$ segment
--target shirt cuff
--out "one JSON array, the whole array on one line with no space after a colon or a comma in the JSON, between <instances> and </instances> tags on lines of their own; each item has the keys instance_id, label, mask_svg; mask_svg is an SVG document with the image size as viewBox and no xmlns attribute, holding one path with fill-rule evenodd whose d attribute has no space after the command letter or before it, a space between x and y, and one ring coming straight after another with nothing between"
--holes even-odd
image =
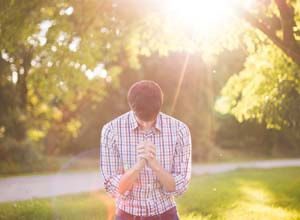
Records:
<instances>
[{"instance_id":1,"label":"shirt cuff","mask_svg":"<svg viewBox=\"0 0 300 220\"><path fill-rule=\"evenodd\" d=\"M125 199L129 194L131 190L126 190L123 194L119 193L119 186L122 175L115 175L109 179L104 183L106 191L110 193L113 197L118 198Z\"/></svg>"},{"instance_id":2,"label":"shirt cuff","mask_svg":"<svg viewBox=\"0 0 300 220\"><path fill-rule=\"evenodd\" d=\"M187 188L188 181L182 176L180 175L176 175L175 177L174 175L175 185L175 190L173 191L168 191L165 189L163 189L164 194L168 196L177 196L183 193Z\"/></svg>"}]
</instances>

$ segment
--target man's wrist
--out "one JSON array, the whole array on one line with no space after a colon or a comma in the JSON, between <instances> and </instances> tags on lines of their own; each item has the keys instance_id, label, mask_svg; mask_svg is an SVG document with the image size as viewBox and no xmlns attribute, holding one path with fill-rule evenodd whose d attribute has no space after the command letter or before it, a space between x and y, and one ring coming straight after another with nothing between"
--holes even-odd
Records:
<instances>
[{"instance_id":1,"label":"man's wrist","mask_svg":"<svg viewBox=\"0 0 300 220\"><path fill-rule=\"evenodd\" d=\"M161 167L159 163L155 160L151 163L151 167L153 171L157 173L158 172L161 170Z\"/></svg>"},{"instance_id":2,"label":"man's wrist","mask_svg":"<svg viewBox=\"0 0 300 220\"><path fill-rule=\"evenodd\" d=\"M146 164L146 159L142 158L135 164L135 166L134 167L136 171L141 171L144 167Z\"/></svg>"}]
</instances>

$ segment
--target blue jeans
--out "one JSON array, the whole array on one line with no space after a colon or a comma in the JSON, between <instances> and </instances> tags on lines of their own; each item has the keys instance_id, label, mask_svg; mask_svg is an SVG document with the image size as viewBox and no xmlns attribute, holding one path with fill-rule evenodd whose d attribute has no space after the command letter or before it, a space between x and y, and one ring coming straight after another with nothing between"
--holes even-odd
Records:
<instances>
[{"instance_id":1,"label":"blue jeans","mask_svg":"<svg viewBox=\"0 0 300 220\"><path fill-rule=\"evenodd\" d=\"M161 214L153 216L145 216L147 217L141 216L135 216L125 212L122 210L118 209L117 212L115 220L179 220L179 219L176 207L174 207Z\"/></svg>"}]
</instances>

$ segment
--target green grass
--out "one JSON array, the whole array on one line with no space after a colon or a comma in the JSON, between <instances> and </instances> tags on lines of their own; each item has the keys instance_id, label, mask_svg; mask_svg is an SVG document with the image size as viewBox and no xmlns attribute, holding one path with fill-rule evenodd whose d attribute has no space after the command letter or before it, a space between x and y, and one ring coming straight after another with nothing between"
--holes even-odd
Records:
<instances>
[{"instance_id":1,"label":"green grass","mask_svg":"<svg viewBox=\"0 0 300 220\"><path fill-rule=\"evenodd\" d=\"M275 168L277 169L257 170L240 170L221 174L193 177L189 190L181 197L177 199L178 209L182 220L198 219L203 220L219 219L230 220L293 220L300 219L300 168ZM48 199L38 199L27 201L12 203L6 203L0 204L0 219L26 219L30 220L41 219L95 219L102 220L113 216L114 210L113 200L102 191L69 196L64 196Z\"/></svg>"},{"instance_id":2,"label":"green grass","mask_svg":"<svg viewBox=\"0 0 300 220\"><path fill-rule=\"evenodd\" d=\"M184 219L222 219L235 220L239 219L246 220L262 220L287 220L300 219L300 168L275 168L277 169L257 170L242 170L215 175L202 176L194 179L191 184L189 189L185 195L177 200L180 213ZM186 216L193 216L193 218L189 218Z\"/></svg>"},{"instance_id":3,"label":"green grass","mask_svg":"<svg viewBox=\"0 0 300 220\"><path fill-rule=\"evenodd\" d=\"M109 210L113 208L113 201L109 198L102 192L96 192L92 193L87 193L76 195L60 196L55 198L45 199L37 199L26 201L10 203L6 203L0 204L0 219L33 220L40 220L47 219L51 220L66 219L74 220L78 219L89 219L93 220L106 219L109 213L108 209Z\"/></svg>"}]
</instances>

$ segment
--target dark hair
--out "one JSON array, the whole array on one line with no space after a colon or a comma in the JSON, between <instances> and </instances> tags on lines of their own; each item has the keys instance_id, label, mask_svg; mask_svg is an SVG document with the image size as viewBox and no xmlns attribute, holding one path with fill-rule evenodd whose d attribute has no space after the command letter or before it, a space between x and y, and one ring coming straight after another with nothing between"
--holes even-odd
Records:
<instances>
[{"instance_id":1,"label":"dark hair","mask_svg":"<svg viewBox=\"0 0 300 220\"><path fill-rule=\"evenodd\" d=\"M128 92L127 97L128 103L130 107L135 113L138 118L144 121L150 121L154 119L155 119L161 108L163 101L163 93L159 85L153 81L147 80L142 80L133 84L130 88Z\"/></svg>"}]
</instances>

